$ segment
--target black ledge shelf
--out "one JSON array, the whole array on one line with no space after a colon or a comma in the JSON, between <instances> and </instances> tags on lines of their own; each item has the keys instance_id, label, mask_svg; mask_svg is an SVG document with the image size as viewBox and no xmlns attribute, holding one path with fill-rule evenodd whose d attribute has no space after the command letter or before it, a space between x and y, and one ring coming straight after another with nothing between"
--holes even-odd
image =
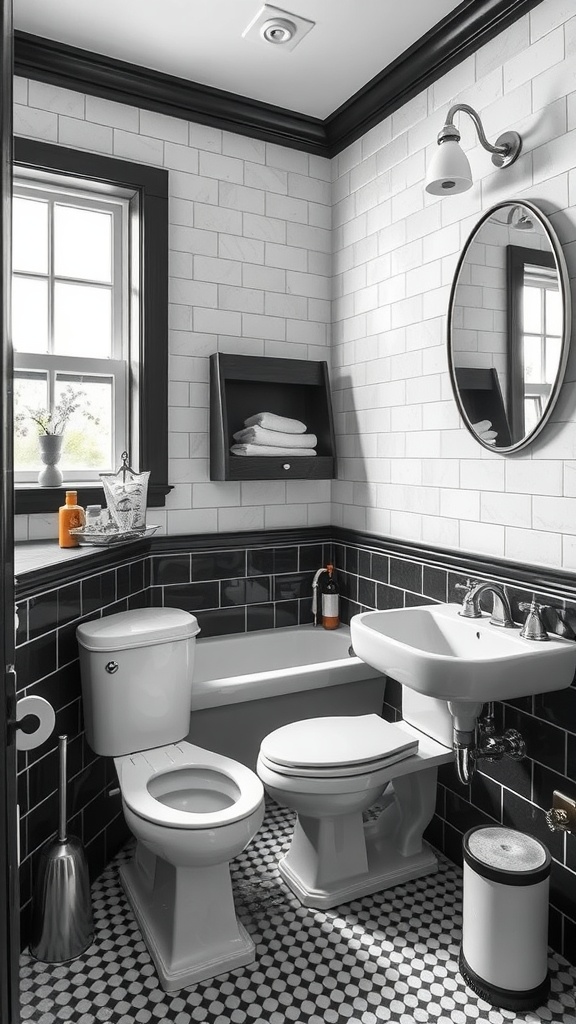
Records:
<instances>
[{"instance_id":1,"label":"black ledge shelf","mask_svg":"<svg viewBox=\"0 0 576 1024\"><path fill-rule=\"evenodd\" d=\"M210 480L330 479L336 476L335 440L327 362L222 354L211 355L210 412ZM235 456L230 451L234 433L242 428L246 419L263 410L300 420L306 424L307 431L317 435L317 455L313 457L291 456Z\"/></svg>"}]
</instances>

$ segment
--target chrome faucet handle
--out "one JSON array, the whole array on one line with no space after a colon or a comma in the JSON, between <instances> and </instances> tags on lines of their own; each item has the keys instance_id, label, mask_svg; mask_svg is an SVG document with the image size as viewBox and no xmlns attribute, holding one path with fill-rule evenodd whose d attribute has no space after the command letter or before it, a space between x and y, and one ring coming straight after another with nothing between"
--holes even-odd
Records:
<instances>
[{"instance_id":1,"label":"chrome faucet handle","mask_svg":"<svg viewBox=\"0 0 576 1024\"><path fill-rule=\"evenodd\" d=\"M478 602L472 597L472 593L478 585L478 581L470 579L464 584L459 583L455 584L455 589L461 591L465 591L461 610L459 614L464 617L477 618L481 618L481 613Z\"/></svg>"},{"instance_id":2,"label":"chrome faucet handle","mask_svg":"<svg viewBox=\"0 0 576 1024\"><path fill-rule=\"evenodd\" d=\"M520 636L529 640L543 642L550 640L540 613L550 608L550 606L537 604L534 595L531 602L521 602L519 605L520 610L528 612L525 622L520 632Z\"/></svg>"}]
</instances>

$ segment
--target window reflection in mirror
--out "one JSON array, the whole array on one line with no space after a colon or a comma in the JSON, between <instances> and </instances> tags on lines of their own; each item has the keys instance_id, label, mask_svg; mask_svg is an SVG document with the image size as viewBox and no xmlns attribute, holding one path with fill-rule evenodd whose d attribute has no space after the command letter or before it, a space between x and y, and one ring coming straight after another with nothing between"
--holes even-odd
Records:
<instances>
[{"instance_id":1,"label":"window reflection in mirror","mask_svg":"<svg viewBox=\"0 0 576 1024\"><path fill-rule=\"evenodd\" d=\"M483 216L465 246L455 276L449 310L449 348L451 376L456 399L467 427L484 446L506 451L515 450L536 435L549 415L558 393L566 362L570 321L568 280L561 248L548 222L533 204L513 202L500 204Z\"/></svg>"}]
</instances>

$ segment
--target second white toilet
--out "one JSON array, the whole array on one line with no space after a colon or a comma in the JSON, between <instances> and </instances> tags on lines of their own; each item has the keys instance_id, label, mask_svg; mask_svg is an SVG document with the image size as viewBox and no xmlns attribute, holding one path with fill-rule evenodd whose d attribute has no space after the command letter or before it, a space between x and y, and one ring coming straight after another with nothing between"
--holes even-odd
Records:
<instances>
[{"instance_id":1,"label":"second white toilet","mask_svg":"<svg viewBox=\"0 0 576 1024\"><path fill-rule=\"evenodd\" d=\"M403 720L393 725L374 714L313 719L287 724L268 735L261 744L257 770L267 792L281 805L298 812L290 848L278 865L282 877L303 904L315 908L330 908L435 871L438 865L434 852L423 840L423 832L434 814L438 766L452 761L452 719L446 704L403 689ZM378 803L380 815L365 824L362 813Z\"/></svg>"},{"instance_id":2,"label":"second white toilet","mask_svg":"<svg viewBox=\"0 0 576 1024\"><path fill-rule=\"evenodd\" d=\"M122 882L165 991L179 989L252 962L256 956L253 942L236 917L228 862L250 843L264 818L264 794L261 782L249 768L227 757L183 740L190 727L195 638L199 630L195 617L179 609L155 608L123 612L82 624L77 630L79 644L86 736L91 747L97 754L114 756L125 818L137 841L134 857L120 869Z\"/></svg>"}]
</instances>

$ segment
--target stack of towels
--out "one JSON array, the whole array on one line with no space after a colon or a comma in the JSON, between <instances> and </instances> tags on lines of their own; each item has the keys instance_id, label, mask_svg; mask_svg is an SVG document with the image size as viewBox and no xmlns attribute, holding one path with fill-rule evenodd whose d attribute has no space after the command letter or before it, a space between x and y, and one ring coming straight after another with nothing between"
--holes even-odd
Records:
<instances>
[{"instance_id":1,"label":"stack of towels","mask_svg":"<svg viewBox=\"0 0 576 1024\"><path fill-rule=\"evenodd\" d=\"M244 420L244 428L232 435L237 443L231 446L231 452L236 455L245 456L316 456L317 438L315 434L306 432L307 428L303 422L267 412L260 412Z\"/></svg>"},{"instance_id":2,"label":"stack of towels","mask_svg":"<svg viewBox=\"0 0 576 1024\"><path fill-rule=\"evenodd\" d=\"M492 429L492 424L490 420L485 419L473 424L472 425L473 429L478 435L480 439L491 445L496 445L497 431Z\"/></svg>"}]
</instances>

